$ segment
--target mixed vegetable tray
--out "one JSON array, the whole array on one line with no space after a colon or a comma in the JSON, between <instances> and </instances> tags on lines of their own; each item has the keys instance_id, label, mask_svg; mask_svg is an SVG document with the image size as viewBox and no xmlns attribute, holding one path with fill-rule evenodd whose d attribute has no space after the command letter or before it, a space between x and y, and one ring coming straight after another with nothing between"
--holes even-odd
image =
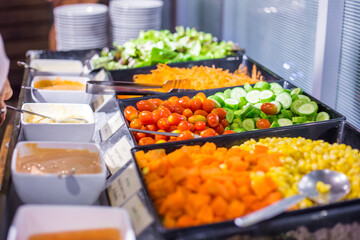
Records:
<instances>
[{"instance_id":1,"label":"mixed vegetable tray","mask_svg":"<svg viewBox=\"0 0 360 240\"><path fill-rule=\"evenodd\" d=\"M172 67L215 66L233 72L238 69L240 64L250 70L255 65L265 80L245 85L197 91L190 91L172 94L162 94L139 98L116 100L110 108L120 110L122 120L126 122L108 141L99 141L101 150L105 152L121 137L125 135L133 149L131 162L136 164L137 173L140 177L142 186L138 193L154 220L136 239L222 239L235 235L262 236L281 236L284 232L295 229L301 225L313 230L325 227L332 227L337 223L360 221L359 194L353 190L346 201L316 207L310 202L304 201L294 209L270 220L244 228L235 227L233 218L249 213L284 197L293 195L295 190L291 187L305 172L319 168L321 154L324 166L349 174L353 185L357 184L356 171L337 163L341 154L355 154L354 166L358 165L358 147L360 143L360 132L349 124L341 114L327 106L288 81L283 80L275 74L240 53L235 56L218 59L168 64ZM1 228L6 232L16 210L22 203L17 197L10 175L10 159L16 143L23 140L21 128L15 127L10 144L1 193ZM100 50L88 51L55 52L43 51L31 51L28 56L28 61L33 58L52 59L78 59L84 62ZM149 74L156 66L108 71L108 77L115 81L133 81L134 74ZM157 131L172 132L181 129L185 136L173 138L161 138L156 135L144 135L140 137L130 131L128 127ZM104 190L97 203L101 205L110 205L109 197ZM31 101L31 95L23 90L19 98L21 103ZM107 185L120 174L123 168L112 174L108 171ZM264 161L260 155L270 149L272 161ZM31 77L28 70L24 77L23 86L29 86ZM335 153L324 158L321 150L331 149ZM241 193L233 193L233 184L242 189ZM237 164L234 158L239 158L239 153L243 159L242 164ZM292 159L280 161L279 155ZM16 127L20 120L18 114L15 119ZM225 191L220 187L227 180ZM225 214L225 209L230 209L232 214ZM195 155L203 150L203 156ZM161 168L165 162L166 172ZM95 77L96 71L89 74ZM208 170L198 172L199 168ZM195 139L194 134L202 137ZM247 163L249 156L254 157ZM195 205L187 204L191 200ZM282 186L282 182L289 184Z\"/></svg>"}]
</instances>

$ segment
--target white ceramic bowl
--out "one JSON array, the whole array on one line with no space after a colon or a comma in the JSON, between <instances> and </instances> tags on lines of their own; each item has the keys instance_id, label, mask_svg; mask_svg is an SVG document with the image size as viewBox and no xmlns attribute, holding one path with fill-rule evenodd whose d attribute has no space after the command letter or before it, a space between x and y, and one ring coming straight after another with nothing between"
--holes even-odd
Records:
<instances>
[{"instance_id":1,"label":"white ceramic bowl","mask_svg":"<svg viewBox=\"0 0 360 240\"><path fill-rule=\"evenodd\" d=\"M35 68L39 71L43 72L60 73L64 73L80 75L83 71L83 65L81 61L77 60L73 60L53 59L34 59L30 61L30 66Z\"/></svg>"},{"instance_id":2,"label":"white ceramic bowl","mask_svg":"<svg viewBox=\"0 0 360 240\"><path fill-rule=\"evenodd\" d=\"M35 89L31 91L32 97L35 102L59 103L77 103L90 104L92 95L85 92L85 90L53 90L39 89ZM81 77L59 76L37 76L33 78L33 80L30 86L34 88L35 83L44 80L48 80L52 81L57 79L61 80L65 80L73 82L77 82L85 85L86 88L86 82L91 80L86 77Z\"/></svg>"},{"instance_id":3,"label":"white ceramic bowl","mask_svg":"<svg viewBox=\"0 0 360 240\"><path fill-rule=\"evenodd\" d=\"M25 122L24 118L31 116L27 114L21 114L21 123L24 134L26 140L31 141L54 141L77 142L90 142L93 138L95 127L94 114L89 104L74 104L66 103L68 104L56 103L24 103L22 109L28 110L58 119L64 118L65 116L70 117L75 114L86 119L89 123L31 123Z\"/></svg>"},{"instance_id":4,"label":"white ceramic bowl","mask_svg":"<svg viewBox=\"0 0 360 240\"><path fill-rule=\"evenodd\" d=\"M135 240L135 236L130 222L128 214L124 209L99 206L88 207L84 206L70 206L26 205L20 207L17 211L14 219L9 231L7 240L27 240L31 235L43 233L79 230L101 228L115 228L119 230L121 235L121 239L126 240Z\"/></svg>"},{"instance_id":5,"label":"white ceramic bowl","mask_svg":"<svg viewBox=\"0 0 360 240\"><path fill-rule=\"evenodd\" d=\"M12 180L13 180L16 191L20 198L25 203L58 204L93 204L98 198L101 193L104 189L106 177L106 167L99 148L96 144L90 143L77 143L55 142L19 142L16 146L13 153L11 167ZM99 160L101 163L101 173L91 174L75 174L71 176L61 178L58 174L35 174L20 172L16 170L17 157L18 153L29 151L27 144L32 144L36 143L39 148L79 149L89 149L89 151L99 153Z\"/></svg>"}]
</instances>

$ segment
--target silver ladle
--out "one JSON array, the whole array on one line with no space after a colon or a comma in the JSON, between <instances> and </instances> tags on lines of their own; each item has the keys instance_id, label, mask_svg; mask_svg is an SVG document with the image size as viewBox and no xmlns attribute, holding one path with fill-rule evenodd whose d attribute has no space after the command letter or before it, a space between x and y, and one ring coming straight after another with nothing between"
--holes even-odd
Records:
<instances>
[{"instance_id":1,"label":"silver ladle","mask_svg":"<svg viewBox=\"0 0 360 240\"><path fill-rule=\"evenodd\" d=\"M327 169L323 170L314 170L302 177L298 185L298 189L300 194L292 197L286 198L268 206L259 210L249 214L243 217L236 218L234 221L235 225L242 227L246 227L271 218L276 216L286 211L292 206L296 204L302 200L307 197L316 202L322 204L335 202L339 200L348 194L350 190L350 183L346 175L339 172L334 171ZM316 186L319 181L332 186L327 194L321 194L317 191Z\"/></svg>"},{"instance_id":2,"label":"silver ladle","mask_svg":"<svg viewBox=\"0 0 360 240\"><path fill-rule=\"evenodd\" d=\"M20 109L7 105L6 104L6 108L13 110L18 112L25 113L33 115L36 115L41 117L50 119L56 122L57 123L68 123L74 121L78 121L82 123L89 123L88 120L87 120L83 118L70 118L59 120L56 119L45 115L41 114L26 110L22 109Z\"/></svg>"}]
</instances>

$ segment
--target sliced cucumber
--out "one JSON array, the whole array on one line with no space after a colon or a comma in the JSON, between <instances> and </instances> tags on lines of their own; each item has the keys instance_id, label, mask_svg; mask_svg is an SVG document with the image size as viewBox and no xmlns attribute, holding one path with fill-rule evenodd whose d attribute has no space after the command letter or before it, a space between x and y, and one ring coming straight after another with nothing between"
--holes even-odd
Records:
<instances>
[{"instance_id":1,"label":"sliced cucumber","mask_svg":"<svg viewBox=\"0 0 360 240\"><path fill-rule=\"evenodd\" d=\"M235 87L237 88L234 88L231 90L230 97L233 99L240 101L241 96L242 97L245 97L247 93L246 92L243 88L239 87Z\"/></svg>"},{"instance_id":2,"label":"sliced cucumber","mask_svg":"<svg viewBox=\"0 0 360 240\"><path fill-rule=\"evenodd\" d=\"M254 89L267 90L271 88L271 86L268 82L260 81L261 82L257 82L254 86Z\"/></svg>"},{"instance_id":3,"label":"sliced cucumber","mask_svg":"<svg viewBox=\"0 0 360 240\"><path fill-rule=\"evenodd\" d=\"M279 123L276 121L275 121L271 124L270 128L280 127Z\"/></svg>"},{"instance_id":4,"label":"sliced cucumber","mask_svg":"<svg viewBox=\"0 0 360 240\"><path fill-rule=\"evenodd\" d=\"M239 101L231 98L227 99L225 101L225 107L230 109L233 110L237 110L239 105Z\"/></svg>"},{"instance_id":5,"label":"sliced cucumber","mask_svg":"<svg viewBox=\"0 0 360 240\"><path fill-rule=\"evenodd\" d=\"M242 125L242 121L240 119L236 118L233 120L233 123L237 123L240 127L241 129Z\"/></svg>"},{"instance_id":6,"label":"sliced cucumber","mask_svg":"<svg viewBox=\"0 0 360 240\"><path fill-rule=\"evenodd\" d=\"M279 117L276 115L269 115L268 117L270 122L272 123L278 120Z\"/></svg>"},{"instance_id":7,"label":"sliced cucumber","mask_svg":"<svg viewBox=\"0 0 360 240\"><path fill-rule=\"evenodd\" d=\"M260 91L258 90L251 90L253 91L249 91L246 95L246 100L250 103L254 104L259 102L260 101L259 94L260 96Z\"/></svg>"},{"instance_id":8,"label":"sliced cucumber","mask_svg":"<svg viewBox=\"0 0 360 240\"><path fill-rule=\"evenodd\" d=\"M230 110L228 110L226 114L226 118L225 116L226 120L230 123L229 124L233 122L234 118L234 111Z\"/></svg>"},{"instance_id":9,"label":"sliced cucumber","mask_svg":"<svg viewBox=\"0 0 360 240\"><path fill-rule=\"evenodd\" d=\"M248 92L252 90L253 89L251 85L249 83L245 83L243 87L244 87L245 91Z\"/></svg>"},{"instance_id":10,"label":"sliced cucumber","mask_svg":"<svg viewBox=\"0 0 360 240\"><path fill-rule=\"evenodd\" d=\"M220 97L224 100L225 100L225 96L223 92L218 92L214 94L216 95L214 96L219 96Z\"/></svg>"},{"instance_id":11,"label":"sliced cucumber","mask_svg":"<svg viewBox=\"0 0 360 240\"><path fill-rule=\"evenodd\" d=\"M313 105L316 110L317 113L318 110L318 104L315 102L313 101L309 102Z\"/></svg>"},{"instance_id":12,"label":"sliced cucumber","mask_svg":"<svg viewBox=\"0 0 360 240\"><path fill-rule=\"evenodd\" d=\"M291 93L291 90L289 89L284 89L284 93L285 92L289 94Z\"/></svg>"},{"instance_id":13,"label":"sliced cucumber","mask_svg":"<svg viewBox=\"0 0 360 240\"><path fill-rule=\"evenodd\" d=\"M231 130L233 130L237 128L238 128L242 127L237 123L232 123L230 126Z\"/></svg>"},{"instance_id":14,"label":"sliced cucumber","mask_svg":"<svg viewBox=\"0 0 360 240\"><path fill-rule=\"evenodd\" d=\"M311 100L308 96L300 94L298 95L298 99L302 99L307 101L308 102L312 101Z\"/></svg>"},{"instance_id":15,"label":"sliced cucumber","mask_svg":"<svg viewBox=\"0 0 360 240\"><path fill-rule=\"evenodd\" d=\"M303 90L300 88L296 88L292 90L290 94L293 95L295 95L302 94Z\"/></svg>"},{"instance_id":16,"label":"sliced cucumber","mask_svg":"<svg viewBox=\"0 0 360 240\"><path fill-rule=\"evenodd\" d=\"M248 103L245 97L240 97L239 107L241 107L247 104Z\"/></svg>"},{"instance_id":17,"label":"sliced cucumber","mask_svg":"<svg viewBox=\"0 0 360 240\"><path fill-rule=\"evenodd\" d=\"M219 96L215 95L212 95L207 98L210 99L215 103L215 107L217 108L218 107L223 107L225 104L224 100Z\"/></svg>"},{"instance_id":18,"label":"sliced cucumber","mask_svg":"<svg viewBox=\"0 0 360 240\"><path fill-rule=\"evenodd\" d=\"M284 119L285 118L292 120L290 119L292 119L294 115L293 115L292 111L283 109L282 111L281 109L281 113Z\"/></svg>"},{"instance_id":19,"label":"sliced cucumber","mask_svg":"<svg viewBox=\"0 0 360 240\"><path fill-rule=\"evenodd\" d=\"M259 109L261 109L261 107L263 103L257 103L252 106L254 106Z\"/></svg>"},{"instance_id":20,"label":"sliced cucumber","mask_svg":"<svg viewBox=\"0 0 360 240\"><path fill-rule=\"evenodd\" d=\"M311 103L306 103L301 105L298 109L299 115L302 116L309 116L315 113L316 113L317 110L315 106L310 102Z\"/></svg>"},{"instance_id":21,"label":"sliced cucumber","mask_svg":"<svg viewBox=\"0 0 360 240\"><path fill-rule=\"evenodd\" d=\"M291 111L298 115L300 115L300 112L299 114L298 110L300 107L301 106L306 103L307 103L307 101L303 99L297 99L299 100L295 100L291 105Z\"/></svg>"},{"instance_id":22,"label":"sliced cucumber","mask_svg":"<svg viewBox=\"0 0 360 240\"><path fill-rule=\"evenodd\" d=\"M241 111L243 111L244 112L240 115L247 118L252 118L258 116L261 112L261 110L254 106L250 104L251 105L249 105Z\"/></svg>"},{"instance_id":23,"label":"sliced cucumber","mask_svg":"<svg viewBox=\"0 0 360 240\"><path fill-rule=\"evenodd\" d=\"M289 93L285 92L283 92L281 93L280 94L276 96L275 100L281 103L282 107L285 109L291 108L290 107L292 103L292 99Z\"/></svg>"},{"instance_id":24,"label":"sliced cucumber","mask_svg":"<svg viewBox=\"0 0 360 240\"><path fill-rule=\"evenodd\" d=\"M280 126L288 126L293 125L293 122L290 120L286 118L281 118L277 120L277 121Z\"/></svg>"},{"instance_id":25,"label":"sliced cucumber","mask_svg":"<svg viewBox=\"0 0 360 240\"><path fill-rule=\"evenodd\" d=\"M281 109L281 105L280 102L276 101L271 101L271 103L273 103L277 108L277 110L276 114L278 114L279 113Z\"/></svg>"},{"instance_id":26,"label":"sliced cucumber","mask_svg":"<svg viewBox=\"0 0 360 240\"><path fill-rule=\"evenodd\" d=\"M259 97L261 102L263 103L268 102L272 102L270 101L274 100L275 96L273 92L270 90L263 90L262 92L261 90Z\"/></svg>"},{"instance_id":27,"label":"sliced cucumber","mask_svg":"<svg viewBox=\"0 0 360 240\"><path fill-rule=\"evenodd\" d=\"M273 94L278 95L286 90L282 89L284 88L273 88L275 89L270 89L275 93Z\"/></svg>"},{"instance_id":28,"label":"sliced cucumber","mask_svg":"<svg viewBox=\"0 0 360 240\"><path fill-rule=\"evenodd\" d=\"M330 119L330 115L326 112L319 112L316 117L316 121L323 121L328 120Z\"/></svg>"},{"instance_id":29,"label":"sliced cucumber","mask_svg":"<svg viewBox=\"0 0 360 240\"><path fill-rule=\"evenodd\" d=\"M241 132L245 132L248 131L244 128L237 128L233 130L237 133Z\"/></svg>"},{"instance_id":30,"label":"sliced cucumber","mask_svg":"<svg viewBox=\"0 0 360 240\"><path fill-rule=\"evenodd\" d=\"M274 83L270 83L270 89L272 90L277 88L278 89L283 89L283 88L279 83L273 82Z\"/></svg>"},{"instance_id":31,"label":"sliced cucumber","mask_svg":"<svg viewBox=\"0 0 360 240\"><path fill-rule=\"evenodd\" d=\"M299 100L298 95L299 94L293 94L295 95L291 95L293 101L297 100L298 98Z\"/></svg>"},{"instance_id":32,"label":"sliced cucumber","mask_svg":"<svg viewBox=\"0 0 360 240\"><path fill-rule=\"evenodd\" d=\"M225 99L230 98L231 98L231 94L230 96L232 90L231 89L227 89L224 91L224 95Z\"/></svg>"},{"instance_id":33,"label":"sliced cucumber","mask_svg":"<svg viewBox=\"0 0 360 240\"><path fill-rule=\"evenodd\" d=\"M292 120L295 124L299 124L304 123L307 121L307 117L293 117Z\"/></svg>"},{"instance_id":34,"label":"sliced cucumber","mask_svg":"<svg viewBox=\"0 0 360 240\"><path fill-rule=\"evenodd\" d=\"M260 114L260 116L261 118L269 120L269 118L265 113L261 111Z\"/></svg>"},{"instance_id":35,"label":"sliced cucumber","mask_svg":"<svg viewBox=\"0 0 360 240\"><path fill-rule=\"evenodd\" d=\"M231 128L229 126L225 128L224 131L231 130Z\"/></svg>"},{"instance_id":36,"label":"sliced cucumber","mask_svg":"<svg viewBox=\"0 0 360 240\"><path fill-rule=\"evenodd\" d=\"M247 118L249 119L245 119L242 124L243 124L243 127L248 131L254 130L255 128L255 123L253 119L251 118Z\"/></svg>"},{"instance_id":37,"label":"sliced cucumber","mask_svg":"<svg viewBox=\"0 0 360 240\"><path fill-rule=\"evenodd\" d=\"M234 117L236 118L240 118L243 111L244 110L237 110L235 111L234 112Z\"/></svg>"}]
</instances>

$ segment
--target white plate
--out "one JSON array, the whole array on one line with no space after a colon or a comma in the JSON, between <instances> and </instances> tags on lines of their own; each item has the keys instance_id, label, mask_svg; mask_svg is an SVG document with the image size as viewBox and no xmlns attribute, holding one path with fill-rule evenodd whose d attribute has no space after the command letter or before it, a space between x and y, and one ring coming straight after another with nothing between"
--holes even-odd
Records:
<instances>
[{"instance_id":1,"label":"white plate","mask_svg":"<svg viewBox=\"0 0 360 240\"><path fill-rule=\"evenodd\" d=\"M138 10L147 9L160 8L163 6L163 2L161 1L156 1L158 0L152 1L149 0L145 1L111 1L110 3L110 7L122 8L129 9L140 9Z\"/></svg>"},{"instance_id":2,"label":"white plate","mask_svg":"<svg viewBox=\"0 0 360 240\"><path fill-rule=\"evenodd\" d=\"M84 18L85 16L89 16L100 15L104 14L108 11L108 7L106 5L100 4L70 4L72 5L68 5L57 7L54 10L54 15L57 16L70 16L74 17L79 16L80 18Z\"/></svg>"},{"instance_id":3,"label":"white plate","mask_svg":"<svg viewBox=\"0 0 360 240\"><path fill-rule=\"evenodd\" d=\"M35 59L30 61L30 66L35 68L41 71L47 72L60 73L68 73L80 75L83 71L83 65L81 61L77 60L73 60L53 59Z\"/></svg>"}]
</instances>

